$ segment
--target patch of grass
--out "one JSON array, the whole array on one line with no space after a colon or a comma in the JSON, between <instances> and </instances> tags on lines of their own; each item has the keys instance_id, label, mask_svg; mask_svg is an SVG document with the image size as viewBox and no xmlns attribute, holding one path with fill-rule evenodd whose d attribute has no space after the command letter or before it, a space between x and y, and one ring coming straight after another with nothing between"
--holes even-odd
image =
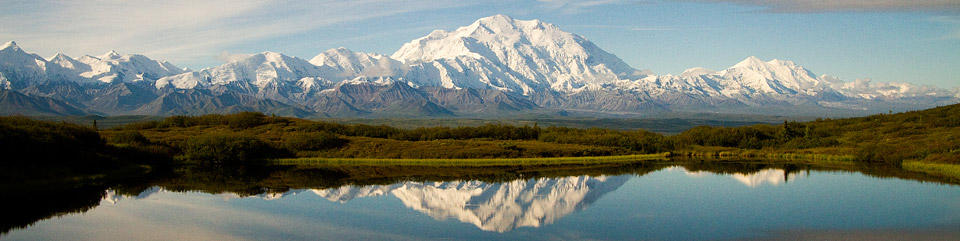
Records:
<instances>
[{"instance_id":1,"label":"patch of grass","mask_svg":"<svg viewBox=\"0 0 960 241\"><path fill-rule=\"evenodd\" d=\"M960 165L956 164L934 163L930 163L918 161L904 161L902 164L902 168L909 171L919 172L928 174L940 177L949 178L955 181L960 181Z\"/></svg>"},{"instance_id":2,"label":"patch of grass","mask_svg":"<svg viewBox=\"0 0 960 241\"><path fill-rule=\"evenodd\" d=\"M568 156L605 156L635 154L624 148L575 144L565 144L553 143L530 140L484 140L480 139L466 140L405 141L379 138L355 137L346 137L350 140L343 147L316 151L304 151L297 154L301 157L356 158L370 158L383 159L387 158L400 159L432 159L497 158L555 157Z\"/></svg>"},{"instance_id":3,"label":"patch of grass","mask_svg":"<svg viewBox=\"0 0 960 241\"><path fill-rule=\"evenodd\" d=\"M671 156L676 157L714 158L725 159L763 159L800 163L812 163L828 165L852 165L856 164L856 156L849 154L843 154L846 149L840 148L826 148L797 150L787 149L768 149L756 150L725 147L703 146L694 146L686 150L674 152Z\"/></svg>"}]
</instances>

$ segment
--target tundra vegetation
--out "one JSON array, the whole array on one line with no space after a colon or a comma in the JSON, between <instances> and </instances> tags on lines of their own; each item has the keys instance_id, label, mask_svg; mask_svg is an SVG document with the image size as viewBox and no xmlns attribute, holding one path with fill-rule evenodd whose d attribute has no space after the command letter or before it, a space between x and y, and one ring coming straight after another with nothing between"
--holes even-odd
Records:
<instances>
[{"instance_id":1,"label":"tundra vegetation","mask_svg":"<svg viewBox=\"0 0 960 241\"><path fill-rule=\"evenodd\" d=\"M460 127L425 127L406 129L382 125L348 124L272 116L251 112L194 116L173 116L158 120L136 122L103 130L73 124L31 120L23 117L0 117L0 138L3 150L14 158L4 158L5 178L21 177L30 173L10 170L60 170L45 173L56 176L68 172L97 172L105 166L145 166L191 164L206 166L263 165L271 160L299 158L303 160L364 159L418 160L422 163L456 162L460 159L492 159L527 158L586 157L654 154L685 157L786 158L851 163L902 166L914 171L956 178L960 161L960 104L926 110L843 119L819 119L807 122L785 122L779 125L760 124L736 127L695 127L674 135L666 135L643 130L619 130L595 128L543 127L536 124L520 126L500 124Z\"/></svg>"}]
</instances>

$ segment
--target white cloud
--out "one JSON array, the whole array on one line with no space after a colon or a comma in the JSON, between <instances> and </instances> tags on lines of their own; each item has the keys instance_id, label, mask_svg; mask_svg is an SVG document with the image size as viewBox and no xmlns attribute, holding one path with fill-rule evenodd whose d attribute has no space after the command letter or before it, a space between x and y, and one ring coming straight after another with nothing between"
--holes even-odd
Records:
<instances>
[{"instance_id":1,"label":"white cloud","mask_svg":"<svg viewBox=\"0 0 960 241\"><path fill-rule=\"evenodd\" d=\"M723 2L759 6L770 12L824 12L847 11L960 11L960 0L674 0L678 1L701 2Z\"/></svg>"},{"instance_id":2,"label":"white cloud","mask_svg":"<svg viewBox=\"0 0 960 241\"><path fill-rule=\"evenodd\" d=\"M615 4L639 3L643 1L629 0L536 0L541 3L541 6L551 10L559 10L564 13L576 13L581 11L584 9L599 6Z\"/></svg>"},{"instance_id":3,"label":"white cloud","mask_svg":"<svg viewBox=\"0 0 960 241\"><path fill-rule=\"evenodd\" d=\"M47 56L59 51L70 55L95 54L115 49L122 53L139 53L177 63L184 62L199 62L219 57L219 53L231 46L301 33L336 24L384 17L411 12L459 6L466 4L451 0L442 2L430 1L396 1L374 0L297 2L278 0L256 1L228 0L195 1L191 0L156 1L135 0L107 0L94 2L82 1L17 1L5 3L4 9L0 11L0 42L15 40L29 50Z\"/></svg>"},{"instance_id":4,"label":"white cloud","mask_svg":"<svg viewBox=\"0 0 960 241\"><path fill-rule=\"evenodd\" d=\"M227 51L222 51L217 57L218 60L225 62L231 62L244 59L251 56L251 54L247 54L241 53L240 54L236 53L231 53Z\"/></svg>"},{"instance_id":5,"label":"white cloud","mask_svg":"<svg viewBox=\"0 0 960 241\"><path fill-rule=\"evenodd\" d=\"M633 27L629 29L633 31L672 31L677 30L676 28L672 27Z\"/></svg>"},{"instance_id":6,"label":"white cloud","mask_svg":"<svg viewBox=\"0 0 960 241\"><path fill-rule=\"evenodd\" d=\"M716 30L718 29L713 27L695 26L643 26L621 25L609 25L587 24L576 24L574 25L566 25L563 27L580 28L589 28L596 29L594 28L614 29L632 31L641 31L645 32L650 31L701 31Z\"/></svg>"},{"instance_id":7,"label":"white cloud","mask_svg":"<svg viewBox=\"0 0 960 241\"><path fill-rule=\"evenodd\" d=\"M943 39L960 40L960 16L935 16L927 19L928 21L941 24L945 26L949 30L944 34Z\"/></svg>"}]
</instances>

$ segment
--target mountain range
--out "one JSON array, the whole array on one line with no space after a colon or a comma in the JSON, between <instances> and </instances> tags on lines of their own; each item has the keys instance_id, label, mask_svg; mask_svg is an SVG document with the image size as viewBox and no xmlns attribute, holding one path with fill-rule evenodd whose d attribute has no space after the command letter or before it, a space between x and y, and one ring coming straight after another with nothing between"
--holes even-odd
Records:
<instances>
[{"instance_id":1,"label":"mountain range","mask_svg":"<svg viewBox=\"0 0 960 241\"><path fill-rule=\"evenodd\" d=\"M437 30L403 45L390 56L352 51L344 48L329 49L308 60L273 52L265 52L241 56L219 66L194 71L141 55L123 55L113 51L101 55L72 58L61 53L49 58L26 52L11 40L0 49L0 114L51 115L178 115L254 111L300 117L409 117L432 116L498 116L537 113L543 114L614 115L648 116L668 112L769 114L774 115L858 115L881 112L920 109L960 102L960 89L951 90L903 83L874 83L867 80L845 81L826 75L819 75L791 61L777 59L766 61L751 56L726 69L717 71L693 67L678 75L658 75L631 67L615 55L605 51L582 36L561 30L558 26L538 20L517 20L501 14L483 18L452 31Z\"/></svg>"},{"instance_id":2,"label":"mountain range","mask_svg":"<svg viewBox=\"0 0 960 241\"><path fill-rule=\"evenodd\" d=\"M553 223L570 214L585 209L603 196L623 186L633 176L621 175L619 176L575 176L552 178L539 178L515 180L499 183L492 183L479 181L423 182L407 181L385 185L345 186L323 189L300 189L279 193L264 193L256 196L266 200L276 200L299 194L315 195L329 201L345 203L355 199L388 195L396 198L406 207L428 215L437 220L450 219L473 225L484 231L507 232L519 227L539 227ZM111 190L107 192L102 202L115 205L124 199L143 199L155 194L168 191L158 187L152 187L135 196L122 196ZM224 198L239 197L234 194L224 193Z\"/></svg>"},{"instance_id":3,"label":"mountain range","mask_svg":"<svg viewBox=\"0 0 960 241\"><path fill-rule=\"evenodd\" d=\"M587 208L604 196L617 190L627 183L634 176L630 175L608 176L583 176L520 179L502 182L486 182L474 180L435 182L406 181L380 185L346 185L332 188L312 189L295 189L284 192L264 193L254 196L266 200L280 200L296 195L314 195L332 202L346 203L359 199L382 196L392 196L406 207L439 220L450 219L473 225L484 231L505 232L521 227L540 227L554 223L566 216ZM755 188L767 185L774 186L804 178L800 173L793 173L780 169L765 169L752 173L717 174L706 171L691 171L681 167L670 167L662 171L679 172L691 177L722 176L736 181L749 188ZM152 187L134 196L123 196L111 190L107 192L102 202L115 205L124 199L143 199L156 194L170 191L157 187ZM235 198L243 196L231 193L220 193L225 198Z\"/></svg>"}]
</instances>

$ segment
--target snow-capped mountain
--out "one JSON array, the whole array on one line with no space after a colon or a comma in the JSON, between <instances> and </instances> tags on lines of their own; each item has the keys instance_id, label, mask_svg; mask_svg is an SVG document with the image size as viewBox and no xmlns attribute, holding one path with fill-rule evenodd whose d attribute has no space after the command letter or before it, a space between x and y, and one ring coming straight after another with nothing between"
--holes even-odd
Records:
<instances>
[{"instance_id":1,"label":"snow-capped mountain","mask_svg":"<svg viewBox=\"0 0 960 241\"><path fill-rule=\"evenodd\" d=\"M488 231L505 232L520 227L538 227L552 223L569 214L583 209L604 195L617 189L629 180L630 176L573 176L558 178L542 178L512 181L501 183L490 183L479 181L433 182L405 182L388 185L346 186L337 188L309 190L314 194L331 201L344 203L357 198L387 195L392 195L401 201L404 206L426 214L438 220L453 219L474 225L482 230ZM267 199L275 199L283 196L302 193L302 191L293 191L281 194L266 194L261 197Z\"/></svg>"},{"instance_id":2,"label":"snow-capped mountain","mask_svg":"<svg viewBox=\"0 0 960 241\"><path fill-rule=\"evenodd\" d=\"M183 73L185 70L167 62L154 60L142 55L122 55L114 51L110 51L97 57L88 55L80 57L77 61L83 64L72 63L68 66L63 66L67 69L73 70L81 77L88 79L106 83L111 83L117 81L124 82L153 81L163 77ZM65 55L59 54L57 57L70 58Z\"/></svg>"},{"instance_id":3,"label":"snow-capped mountain","mask_svg":"<svg viewBox=\"0 0 960 241\"><path fill-rule=\"evenodd\" d=\"M563 92L577 91L587 88L598 88L602 85L641 76L640 71L632 68L616 56L601 49L581 36L563 31L557 26L537 20L515 20L502 14L479 19L473 23L450 32L437 29L428 35L405 44L391 56L412 66L407 78L421 85L451 88L490 88L527 94L551 90Z\"/></svg>"},{"instance_id":4,"label":"snow-capped mountain","mask_svg":"<svg viewBox=\"0 0 960 241\"><path fill-rule=\"evenodd\" d=\"M46 81L46 66L47 62L41 57L35 54L31 54L23 51L13 40L4 44L0 49L0 85L3 89L20 88L27 86L30 83L38 83Z\"/></svg>"},{"instance_id":5,"label":"snow-capped mountain","mask_svg":"<svg viewBox=\"0 0 960 241\"><path fill-rule=\"evenodd\" d=\"M641 85L640 90L654 90L655 96L666 95L675 95L678 90L689 97L710 103L726 101L731 101L737 104L756 107L769 104L784 103L796 105L814 99L840 97L827 81L818 78L809 70L791 61L777 60L764 61L751 56L729 68L719 71L714 71L701 68L691 68L678 76L668 75L641 79ZM678 105L689 104L688 99L666 103Z\"/></svg>"},{"instance_id":6,"label":"snow-capped mountain","mask_svg":"<svg viewBox=\"0 0 960 241\"><path fill-rule=\"evenodd\" d=\"M314 65L324 67L328 67L337 74L333 76L335 80L344 79L352 79L359 76L376 77L401 76L406 70L407 66L399 61L384 55L355 52L341 47L328 50L312 58L309 62Z\"/></svg>"},{"instance_id":7,"label":"snow-capped mountain","mask_svg":"<svg viewBox=\"0 0 960 241\"><path fill-rule=\"evenodd\" d=\"M678 75L653 75L642 78L629 85L620 88L651 94L652 98L666 105L677 108L712 106L724 106L730 108L762 108L772 106L793 107L800 106L817 109L864 110L871 108L899 108L905 105L924 106L957 103L956 92L929 86L921 86L905 83L888 83L872 84L867 80L847 82L825 75L817 76L811 71L791 61L777 60L764 61L752 56L722 71L715 71L702 68L691 68ZM905 98L918 98L912 100Z\"/></svg>"},{"instance_id":8,"label":"snow-capped mountain","mask_svg":"<svg viewBox=\"0 0 960 241\"><path fill-rule=\"evenodd\" d=\"M818 90L828 88L808 70L790 61L774 60L765 62L752 55L739 63L725 70L715 73L716 77L724 82L726 88L721 91L722 95L729 96L759 94L766 94L779 96L788 95L816 95Z\"/></svg>"},{"instance_id":9,"label":"snow-capped mountain","mask_svg":"<svg viewBox=\"0 0 960 241\"><path fill-rule=\"evenodd\" d=\"M44 59L35 54L24 52L15 42L9 41L0 48L0 65L3 79L2 83L12 80L22 86L52 82L60 82L65 81L83 83L101 83L153 81L163 77L185 72L185 70L165 61L153 60L142 55L121 55L115 51L111 51L103 55L96 57L88 55L75 59L60 52L49 59Z\"/></svg>"},{"instance_id":10,"label":"snow-capped mountain","mask_svg":"<svg viewBox=\"0 0 960 241\"><path fill-rule=\"evenodd\" d=\"M273 52L263 52L232 61L220 66L161 78L155 84L157 88L163 88L169 86L180 89L194 89L228 85L253 86L260 88L264 88L271 84L275 85L289 83L294 83L305 77L322 77L332 75L321 68L302 59Z\"/></svg>"},{"instance_id":11,"label":"snow-capped mountain","mask_svg":"<svg viewBox=\"0 0 960 241\"><path fill-rule=\"evenodd\" d=\"M0 50L0 88L39 98L28 108L69 109L67 105L93 113L162 115L215 113L246 110L298 116L428 116L512 114L517 112L646 115L670 111L742 113L784 115L861 115L880 112L910 110L960 102L960 89L946 89L902 83L874 83L868 80L845 81L826 75L818 75L794 62L776 59L767 61L751 57L720 71L692 68L678 75L659 75L633 68L614 55L605 51L582 36L564 31L558 26L537 20L517 20L500 14L477 20L471 24L449 31L437 30L403 45L390 56L352 51L344 48L329 49L308 60L272 52L253 54L214 67L191 71L139 55L121 55L113 51L99 56L83 56L77 59L61 54L45 59L25 51L13 42L6 43ZM11 102L3 108L15 108L20 102ZM55 108L42 103L58 103Z\"/></svg>"}]
</instances>

